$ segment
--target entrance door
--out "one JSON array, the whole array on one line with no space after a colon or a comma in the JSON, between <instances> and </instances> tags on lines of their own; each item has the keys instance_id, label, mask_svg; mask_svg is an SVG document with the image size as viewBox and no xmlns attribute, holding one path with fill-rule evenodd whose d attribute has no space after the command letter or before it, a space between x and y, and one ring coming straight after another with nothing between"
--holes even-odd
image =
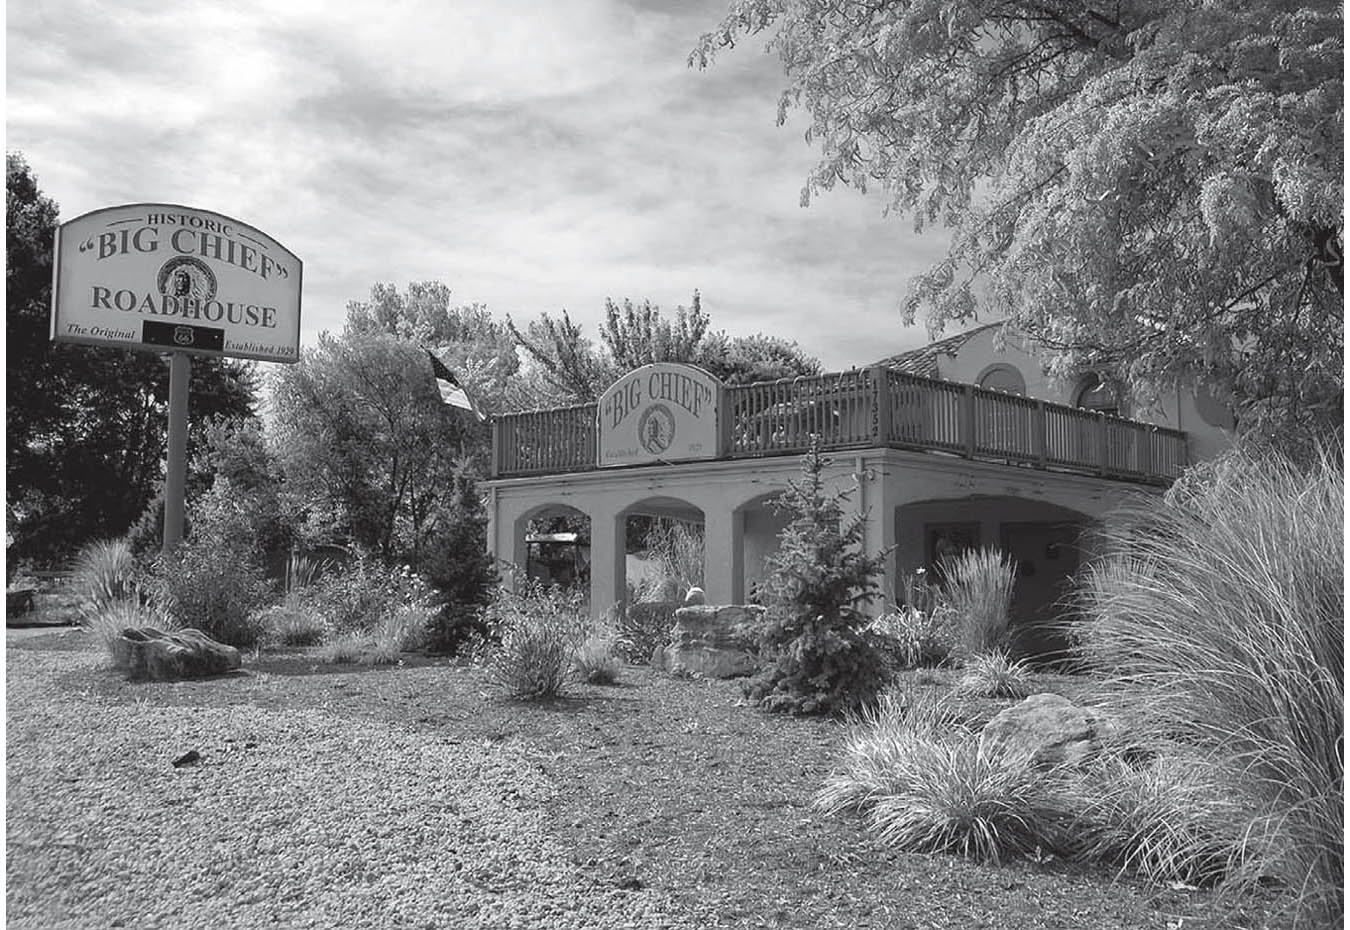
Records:
<instances>
[{"instance_id":1,"label":"entrance door","mask_svg":"<svg viewBox=\"0 0 1350 930\"><path fill-rule=\"evenodd\" d=\"M1006 523L1001 526L1001 543L1017 564L1017 577L1013 594L1011 633L1014 653L1035 662L1053 662L1067 656L1068 639L1064 627L1071 615L1065 602L1080 561L1078 543L1084 528L1080 523Z\"/></svg>"}]
</instances>

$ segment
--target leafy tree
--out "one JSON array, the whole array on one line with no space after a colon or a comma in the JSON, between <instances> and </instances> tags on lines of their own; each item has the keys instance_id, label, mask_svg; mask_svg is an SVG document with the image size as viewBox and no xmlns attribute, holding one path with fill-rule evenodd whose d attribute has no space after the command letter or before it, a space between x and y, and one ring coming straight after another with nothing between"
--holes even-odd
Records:
<instances>
[{"instance_id":1,"label":"leafy tree","mask_svg":"<svg viewBox=\"0 0 1350 930\"><path fill-rule=\"evenodd\" d=\"M876 576L882 569L884 556L863 554L863 518L860 514L844 515L848 491L827 491L823 472L829 463L815 443L802 461L801 481L792 481L775 504L793 517L780 536L779 551L768 558L770 572L763 587L766 612L760 634L761 651L769 664L745 684L746 695L768 710L805 714L854 710L874 700L885 682L883 654L866 630L869 620L859 607L877 594Z\"/></svg>"},{"instance_id":2,"label":"leafy tree","mask_svg":"<svg viewBox=\"0 0 1350 930\"><path fill-rule=\"evenodd\" d=\"M167 438L168 369L155 353L52 343L49 338L53 243L59 209L41 190L23 156L7 153L6 384L7 436L7 515L16 555L46 562L65 561L88 540L119 537L137 520L162 480ZM255 384L253 365L229 360L194 358L188 416L192 426L216 415L252 417Z\"/></svg>"},{"instance_id":3,"label":"leafy tree","mask_svg":"<svg viewBox=\"0 0 1350 930\"><path fill-rule=\"evenodd\" d=\"M724 331L712 331L710 317L702 310L700 292L694 291L691 307L677 306L673 319L664 315L658 306L645 299L639 306L626 297L621 305L607 299L598 344L583 336L580 326L571 321L565 310L560 321L544 313L523 334L508 320L508 329L522 349L540 368L546 380L575 403L592 401L625 372L656 362L676 362L698 365L730 384L820 373L820 362L804 353L795 342L761 334L729 338Z\"/></svg>"},{"instance_id":4,"label":"leafy tree","mask_svg":"<svg viewBox=\"0 0 1350 930\"><path fill-rule=\"evenodd\" d=\"M526 332L522 333L508 316L507 327L515 341L533 362L542 378L566 399L578 403L594 401L618 374L597 351L593 342L584 336L579 325L572 321L564 309L560 319L553 318L546 312L527 326Z\"/></svg>"},{"instance_id":5,"label":"leafy tree","mask_svg":"<svg viewBox=\"0 0 1350 930\"><path fill-rule=\"evenodd\" d=\"M276 445L286 481L282 504L298 519L300 533L311 543L339 543L349 540L376 553L387 565L404 560L417 566L435 514L452 482L454 459L473 446L482 447L481 427L460 411L444 407L435 391L425 350L392 336L352 333L339 338L322 333L317 347L280 373L274 393Z\"/></svg>"},{"instance_id":6,"label":"leafy tree","mask_svg":"<svg viewBox=\"0 0 1350 930\"><path fill-rule=\"evenodd\" d=\"M728 384L739 384L821 374L821 366L818 360L806 354L795 341L758 333L748 336L727 338L724 333L718 332L709 339L703 350L702 365Z\"/></svg>"},{"instance_id":7,"label":"leafy tree","mask_svg":"<svg viewBox=\"0 0 1350 930\"><path fill-rule=\"evenodd\" d=\"M717 30L704 36L689 60L701 68L743 34L764 35L783 63L789 83L779 102L780 124L793 106L806 110L823 156L803 190L803 201L839 182L863 189L877 184L916 225L945 224L953 233L949 255L916 279L902 307L907 324L922 311L933 331L983 311L1004 316L1053 351L1059 371L1108 370L1142 391L1201 376L1236 403L1249 428L1335 432L1342 410L1343 20L1341 4L1323 0L1293 4L1268 0L1126 0L1109 3L1056 0L897 0L875 3L739 0Z\"/></svg>"},{"instance_id":8,"label":"leafy tree","mask_svg":"<svg viewBox=\"0 0 1350 930\"><path fill-rule=\"evenodd\" d=\"M345 332L349 334L389 334L433 352L452 370L486 415L541 405L547 393L532 375L522 372L515 342L506 323L497 321L483 304L451 305L451 289L443 283L432 281L411 283L404 294L391 284L378 283L372 286L370 300L348 302Z\"/></svg>"},{"instance_id":9,"label":"leafy tree","mask_svg":"<svg viewBox=\"0 0 1350 930\"><path fill-rule=\"evenodd\" d=\"M601 340L617 370L621 373L658 362L692 362L702 357L703 342L710 320L702 310L700 294L694 291L691 308L677 307L674 320L663 317L658 307L645 299L640 308L625 297L622 309L611 300L606 300L604 321L601 325Z\"/></svg>"}]
</instances>

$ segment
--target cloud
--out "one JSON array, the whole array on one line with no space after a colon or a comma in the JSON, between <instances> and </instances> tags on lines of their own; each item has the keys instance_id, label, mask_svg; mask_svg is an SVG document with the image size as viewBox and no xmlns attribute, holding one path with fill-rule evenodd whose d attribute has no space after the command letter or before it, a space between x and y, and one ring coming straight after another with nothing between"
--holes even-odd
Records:
<instances>
[{"instance_id":1,"label":"cloud","mask_svg":"<svg viewBox=\"0 0 1350 930\"><path fill-rule=\"evenodd\" d=\"M614 0L431 2L106 4L52 0L9 9L8 146L26 154L45 191L61 204L65 219L110 204L145 200L194 204L254 223L305 260L304 339L341 326L346 301L365 297L375 281L444 280L463 299L522 320L564 307L592 329L607 297L645 299L673 308L699 287L716 326L737 334L762 331L797 339L833 368L865 363L924 341L921 329L902 330L896 309L906 279L945 251L941 236L915 237L903 220L881 218L882 199L840 190L798 207L800 189L815 160L800 117L776 127L777 96L785 81L777 62L752 46L723 54L707 72L687 67L688 51L725 15L725 3L621 3Z\"/></svg>"}]
</instances>

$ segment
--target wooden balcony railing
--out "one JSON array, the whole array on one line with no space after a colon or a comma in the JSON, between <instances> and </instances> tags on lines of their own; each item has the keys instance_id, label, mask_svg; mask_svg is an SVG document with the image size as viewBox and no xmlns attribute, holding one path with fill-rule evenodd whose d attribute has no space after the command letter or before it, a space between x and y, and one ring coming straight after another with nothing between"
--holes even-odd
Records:
<instances>
[{"instance_id":1,"label":"wooden balcony railing","mask_svg":"<svg viewBox=\"0 0 1350 930\"><path fill-rule=\"evenodd\" d=\"M1179 475L1186 464L1186 435L1181 431L962 384L906 374L878 367L816 376L726 387L719 459L735 459L803 453L815 434L824 450L887 447L921 450L1164 485ZM493 422L494 477L522 476L596 469L596 404L500 416Z\"/></svg>"}]
</instances>

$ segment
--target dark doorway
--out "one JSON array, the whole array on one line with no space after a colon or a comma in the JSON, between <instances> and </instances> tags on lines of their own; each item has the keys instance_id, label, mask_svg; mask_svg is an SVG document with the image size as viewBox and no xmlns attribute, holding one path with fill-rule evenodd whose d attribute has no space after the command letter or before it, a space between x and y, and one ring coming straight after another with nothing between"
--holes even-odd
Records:
<instances>
[{"instance_id":1,"label":"dark doorway","mask_svg":"<svg viewBox=\"0 0 1350 930\"><path fill-rule=\"evenodd\" d=\"M1071 618L1071 611L1067 603L1073 579L1080 564L1079 542L1084 528L1082 524L1070 522L1052 523L1004 523L1001 527L1001 545L1017 564L1017 577L1013 594L1011 633L1013 654L1037 664L1057 664L1068 658L1067 624Z\"/></svg>"}]
</instances>

